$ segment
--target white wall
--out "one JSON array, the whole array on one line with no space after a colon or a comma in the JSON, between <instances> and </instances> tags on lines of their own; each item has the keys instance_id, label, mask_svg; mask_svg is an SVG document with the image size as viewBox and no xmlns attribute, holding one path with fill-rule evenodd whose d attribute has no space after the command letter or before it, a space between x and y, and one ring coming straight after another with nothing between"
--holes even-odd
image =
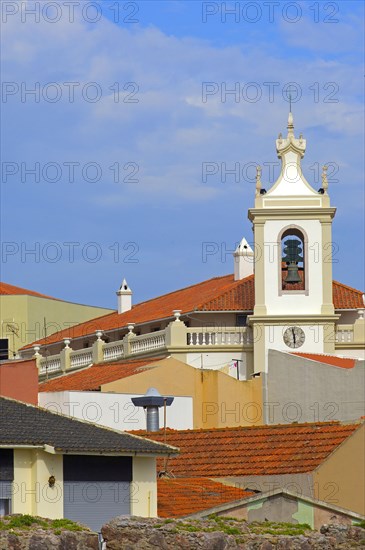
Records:
<instances>
[{"instance_id":1,"label":"white wall","mask_svg":"<svg viewBox=\"0 0 365 550\"><path fill-rule=\"evenodd\" d=\"M292 312L295 314L320 314L323 301L322 288L322 244L321 225L318 220L294 220L270 220L266 221L264 231L264 240L265 244L263 254L264 252L265 278L265 301L267 308L267 315L273 315L288 314ZM279 263L281 264L281 252L277 240L279 234L283 228L291 225L299 226L307 233L308 241L308 254L306 260L306 266L308 278L308 295L293 293L289 294L279 295L279 284L281 286Z\"/></svg>"},{"instance_id":2,"label":"white wall","mask_svg":"<svg viewBox=\"0 0 365 550\"><path fill-rule=\"evenodd\" d=\"M339 349L334 352L334 356L335 355L342 357L348 357L363 360L365 360L365 349Z\"/></svg>"},{"instance_id":3,"label":"white wall","mask_svg":"<svg viewBox=\"0 0 365 550\"><path fill-rule=\"evenodd\" d=\"M269 349L275 349L288 352L293 351L308 353L323 353L324 341L323 326L319 325L308 326L304 325L300 325L300 328L305 332L305 340L302 346L296 349L292 349L286 346L283 340L283 335L288 326L293 326L293 324L285 325L286 326L275 325L265 327L265 349L267 354Z\"/></svg>"},{"instance_id":4,"label":"white wall","mask_svg":"<svg viewBox=\"0 0 365 550\"><path fill-rule=\"evenodd\" d=\"M145 413L143 408L135 407L130 398L142 396L137 394L126 394L91 392L63 391L65 392L39 392L39 405L51 411L64 414L122 431L146 429ZM193 429L193 398L189 396L175 397L171 406L167 407L167 426L174 429ZM163 428L163 407L160 411L160 428Z\"/></svg>"},{"instance_id":5,"label":"white wall","mask_svg":"<svg viewBox=\"0 0 365 550\"><path fill-rule=\"evenodd\" d=\"M235 378L237 377L236 369L231 366L232 360L236 359L240 360L239 365L240 380L245 380L247 377L247 353L238 351L206 353L187 353L186 358L186 363L200 370L203 364L203 369L222 370Z\"/></svg>"}]
</instances>

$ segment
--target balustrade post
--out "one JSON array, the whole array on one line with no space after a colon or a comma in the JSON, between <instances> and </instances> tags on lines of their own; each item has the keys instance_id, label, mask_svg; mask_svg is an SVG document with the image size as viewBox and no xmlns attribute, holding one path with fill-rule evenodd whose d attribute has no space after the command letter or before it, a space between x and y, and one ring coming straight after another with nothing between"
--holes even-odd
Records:
<instances>
[{"instance_id":1,"label":"balustrade post","mask_svg":"<svg viewBox=\"0 0 365 550\"><path fill-rule=\"evenodd\" d=\"M183 323L180 319L181 310L174 310L175 320L169 323L165 330L165 340L167 348L172 348L187 347L187 328L184 322Z\"/></svg>"},{"instance_id":2,"label":"balustrade post","mask_svg":"<svg viewBox=\"0 0 365 550\"><path fill-rule=\"evenodd\" d=\"M103 362L103 348L104 342L101 337L103 333L100 329L95 332L97 338L92 347L92 360L93 364L98 364L102 362Z\"/></svg>"},{"instance_id":3,"label":"balustrade post","mask_svg":"<svg viewBox=\"0 0 365 550\"><path fill-rule=\"evenodd\" d=\"M355 321L353 328L353 341L357 343L365 343L365 323L364 314L363 310L360 310L359 315L360 313L360 317Z\"/></svg>"},{"instance_id":4,"label":"balustrade post","mask_svg":"<svg viewBox=\"0 0 365 550\"><path fill-rule=\"evenodd\" d=\"M134 323L129 323L128 328L129 332L125 335L122 341L123 351L123 357L125 358L131 355L131 348L130 344L132 339L136 336L133 331L134 327Z\"/></svg>"},{"instance_id":5,"label":"balustrade post","mask_svg":"<svg viewBox=\"0 0 365 550\"><path fill-rule=\"evenodd\" d=\"M65 345L64 349L61 350L60 355L60 363L61 371L64 372L70 369L71 364L70 359L70 355L72 351L71 347L69 345L71 341L71 339L67 338L63 340Z\"/></svg>"},{"instance_id":6,"label":"balustrade post","mask_svg":"<svg viewBox=\"0 0 365 550\"><path fill-rule=\"evenodd\" d=\"M40 364L42 357L43 356L39 353L40 347L41 346L35 346L33 347L34 351L34 355L32 357L36 362L36 366L38 370L39 373L40 371Z\"/></svg>"}]
</instances>

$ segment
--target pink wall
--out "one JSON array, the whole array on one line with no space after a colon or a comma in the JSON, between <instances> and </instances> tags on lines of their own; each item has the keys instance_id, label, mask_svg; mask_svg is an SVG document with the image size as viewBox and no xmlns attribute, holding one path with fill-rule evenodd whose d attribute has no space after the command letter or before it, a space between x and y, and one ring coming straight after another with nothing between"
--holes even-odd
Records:
<instances>
[{"instance_id":1,"label":"pink wall","mask_svg":"<svg viewBox=\"0 0 365 550\"><path fill-rule=\"evenodd\" d=\"M38 404L38 371L35 360L31 359L32 360L14 361L0 364L0 395L36 405Z\"/></svg>"}]
</instances>

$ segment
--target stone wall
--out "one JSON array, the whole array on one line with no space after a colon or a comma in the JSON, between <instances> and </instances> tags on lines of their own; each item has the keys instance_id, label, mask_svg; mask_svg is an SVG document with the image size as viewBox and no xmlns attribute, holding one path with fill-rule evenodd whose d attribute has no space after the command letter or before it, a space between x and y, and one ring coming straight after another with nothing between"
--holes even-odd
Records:
<instances>
[{"instance_id":1,"label":"stone wall","mask_svg":"<svg viewBox=\"0 0 365 550\"><path fill-rule=\"evenodd\" d=\"M223 525L213 520L169 520L149 519L133 517L129 518L122 516L114 519L102 528L102 533L105 540L107 550L193 550L197 549L204 550L269 550L279 548L283 550L331 550L340 549L345 550L365 548L365 530L359 527L339 525L323 526L320 532L309 531L304 534L288 535L258 534L253 527L245 522L232 521Z\"/></svg>"},{"instance_id":2,"label":"stone wall","mask_svg":"<svg viewBox=\"0 0 365 550\"><path fill-rule=\"evenodd\" d=\"M103 550L241 550L278 550L353 550L365 548L365 530L359 527L343 525L324 525L319 532L311 531L304 528L287 524L255 523L250 524L227 518L223 519L217 517L206 520L165 520L122 516L112 520L101 529L105 540ZM98 550L98 537L95 533L83 531L75 532L65 531L53 533L44 529L35 529L18 531L0 531L0 550ZM281 534L274 534L269 531L277 531L278 527ZM293 534L283 534L286 529Z\"/></svg>"},{"instance_id":3,"label":"stone wall","mask_svg":"<svg viewBox=\"0 0 365 550\"><path fill-rule=\"evenodd\" d=\"M98 535L93 533L81 532L71 532L65 531L60 534L48 532L40 529L24 532L25 531L14 532L4 531L0 532L0 550L98 550Z\"/></svg>"}]
</instances>

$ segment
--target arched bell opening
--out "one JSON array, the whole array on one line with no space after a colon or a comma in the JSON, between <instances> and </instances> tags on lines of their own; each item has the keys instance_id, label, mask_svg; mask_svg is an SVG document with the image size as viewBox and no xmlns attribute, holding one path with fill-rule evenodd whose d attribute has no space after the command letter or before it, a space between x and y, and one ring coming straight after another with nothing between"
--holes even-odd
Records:
<instances>
[{"instance_id":1,"label":"arched bell opening","mask_svg":"<svg viewBox=\"0 0 365 550\"><path fill-rule=\"evenodd\" d=\"M289 227L281 234L281 288L285 291L301 291L306 290L306 275L305 238L304 234L298 227Z\"/></svg>"}]
</instances>

